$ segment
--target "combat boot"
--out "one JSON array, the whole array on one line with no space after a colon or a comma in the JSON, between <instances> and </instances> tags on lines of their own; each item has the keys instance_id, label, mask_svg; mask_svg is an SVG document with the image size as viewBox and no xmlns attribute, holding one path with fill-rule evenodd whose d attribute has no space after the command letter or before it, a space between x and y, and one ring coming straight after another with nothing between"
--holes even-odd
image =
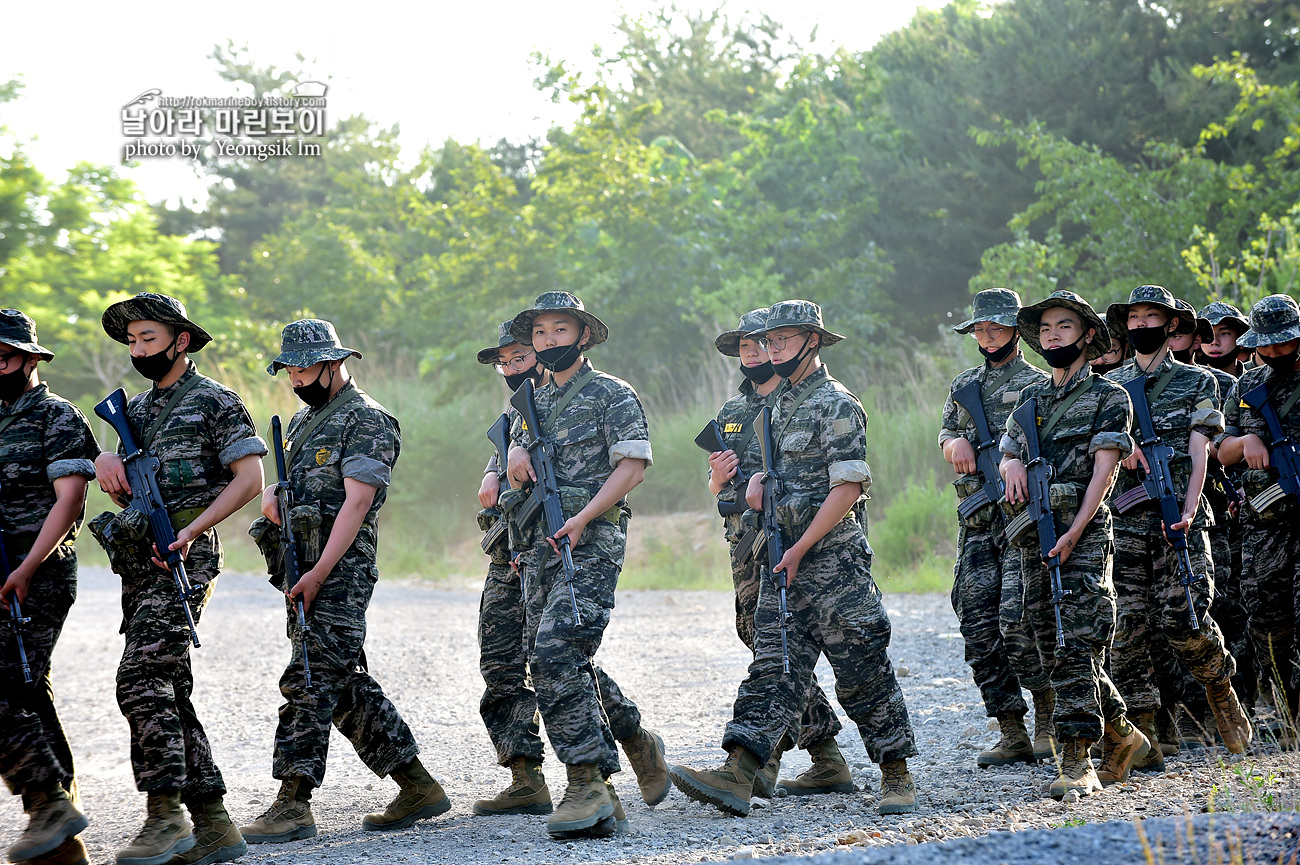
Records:
<instances>
[{"instance_id":1,"label":"combat boot","mask_svg":"<svg viewBox=\"0 0 1300 865\"><path fill-rule=\"evenodd\" d=\"M1156 712L1156 727L1160 750L1165 757L1176 756L1180 753L1179 739L1173 710L1162 705Z\"/></svg>"},{"instance_id":2,"label":"combat boot","mask_svg":"<svg viewBox=\"0 0 1300 865\"><path fill-rule=\"evenodd\" d=\"M1089 755L1090 741L1082 738L1068 738L1061 742L1061 754L1057 778L1049 785L1049 794L1051 798L1061 801L1070 790L1076 790L1083 797L1102 790L1102 785L1093 766Z\"/></svg>"},{"instance_id":3,"label":"combat boot","mask_svg":"<svg viewBox=\"0 0 1300 865\"><path fill-rule=\"evenodd\" d=\"M829 737L810 746L807 751L812 759L812 765L794 779L782 780L777 784L777 788L784 790L791 795L801 796L836 793L851 793L855 790L850 771L839 749L835 737Z\"/></svg>"},{"instance_id":4,"label":"combat boot","mask_svg":"<svg viewBox=\"0 0 1300 865\"><path fill-rule=\"evenodd\" d=\"M1134 762L1132 768L1136 770L1143 770L1155 772L1164 772L1166 768L1162 749L1160 748L1156 721L1156 713L1153 711L1137 712L1135 726L1140 729L1148 741L1150 746L1145 754L1139 756Z\"/></svg>"},{"instance_id":5,"label":"combat boot","mask_svg":"<svg viewBox=\"0 0 1300 865\"><path fill-rule=\"evenodd\" d=\"M1214 716L1219 735L1228 751L1235 754L1244 754L1252 740L1252 729L1249 721L1244 713L1229 679L1223 676L1217 681L1205 686L1205 692Z\"/></svg>"},{"instance_id":6,"label":"combat boot","mask_svg":"<svg viewBox=\"0 0 1300 865\"><path fill-rule=\"evenodd\" d=\"M1134 765L1139 758L1146 755L1152 746L1142 731L1122 717L1114 724L1107 722L1104 727L1102 761L1096 772L1096 777L1104 787L1127 780Z\"/></svg>"},{"instance_id":7,"label":"combat boot","mask_svg":"<svg viewBox=\"0 0 1300 865\"><path fill-rule=\"evenodd\" d=\"M905 759L881 762L881 796L878 807L879 813L885 815L912 813L918 810L916 788Z\"/></svg>"},{"instance_id":8,"label":"combat boot","mask_svg":"<svg viewBox=\"0 0 1300 865\"><path fill-rule=\"evenodd\" d=\"M1034 747L1029 737L1022 714L1005 713L997 717L1001 738L993 747L980 753L977 758L977 765L982 768L1007 765L1020 762L1033 763L1035 759Z\"/></svg>"},{"instance_id":9,"label":"combat boot","mask_svg":"<svg viewBox=\"0 0 1300 865\"><path fill-rule=\"evenodd\" d=\"M169 794L149 793L147 797L147 816L143 827L131 844L116 855L117 865L162 865L178 854L190 850L196 842L189 823L182 811L179 792Z\"/></svg>"},{"instance_id":10,"label":"combat boot","mask_svg":"<svg viewBox=\"0 0 1300 865\"><path fill-rule=\"evenodd\" d=\"M272 805L251 824L240 827L239 831L247 843L280 843L314 837L318 832L310 809L311 783L308 779L297 777L283 780L280 791Z\"/></svg>"},{"instance_id":11,"label":"combat boot","mask_svg":"<svg viewBox=\"0 0 1300 865\"><path fill-rule=\"evenodd\" d=\"M774 797L781 766L781 753L775 750L772 755L755 775L752 791L752 796L769 799Z\"/></svg>"},{"instance_id":12,"label":"combat boot","mask_svg":"<svg viewBox=\"0 0 1300 865\"><path fill-rule=\"evenodd\" d=\"M1059 749L1055 734L1053 716L1055 705L1055 692L1050 688L1044 691L1031 692L1034 709L1034 723L1033 754L1035 760L1054 760Z\"/></svg>"},{"instance_id":13,"label":"combat boot","mask_svg":"<svg viewBox=\"0 0 1300 865\"><path fill-rule=\"evenodd\" d=\"M50 790L31 793L23 796L23 807L29 819L28 825L17 841L8 848L7 856L11 863L35 858L51 852L82 831L89 825L88 819L74 805L63 787L56 787Z\"/></svg>"},{"instance_id":14,"label":"combat boot","mask_svg":"<svg viewBox=\"0 0 1300 865\"><path fill-rule=\"evenodd\" d=\"M554 837L559 837L564 834L590 830L603 820L614 816L615 810L609 795L609 791L598 764L566 764L568 785L560 803L547 820L547 833Z\"/></svg>"},{"instance_id":15,"label":"combat boot","mask_svg":"<svg viewBox=\"0 0 1300 865\"><path fill-rule=\"evenodd\" d=\"M23 861L23 865L89 865L88 852L80 837L75 836L66 840L53 850L45 854Z\"/></svg>"},{"instance_id":16,"label":"combat boot","mask_svg":"<svg viewBox=\"0 0 1300 865\"><path fill-rule=\"evenodd\" d=\"M493 798L477 800L472 807L473 814L483 816L515 815L520 814L547 815L553 812L552 799L541 770L542 760L517 755L509 764L512 774L512 783Z\"/></svg>"},{"instance_id":17,"label":"combat boot","mask_svg":"<svg viewBox=\"0 0 1300 865\"><path fill-rule=\"evenodd\" d=\"M669 771L673 782L685 795L694 800L708 804L735 816L747 816L751 810L750 799L756 774L760 767L759 758L745 747L737 745L733 747L723 765L715 770L697 770L682 766L675 766Z\"/></svg>"},{"instance_id":18,"label":"combat boot","mask_svg":"<svg viewBox=\"0 0 1300 865\"><path fill-rule=\"evenodd\" d=\"M619 741L632 766L643 800L652 807L662 802L666 797L671 787L665 755L665 748L663 740L659 735L642 727L634 737Z\"/></svg>"},{"instance_id":19,"label":"combat boot","mask_svg":"<svg viewBox=\"0 0 1300 865\"><path fill-rule=\"evenodd\" d=\"M608 777L605 781L607 792L612 802L614 810L612 815L599 821L589 829L569 832L551 832L551 837L557 840L565 840L583 838L605 838L616 834L623 835L630 833L630 824L612 783Z\"/></svg>"},{"instance_id":20,"label":"combat boot","mask_svg":"<svg viewBox=\"0 0 1300 865\"><path fill-rule=\"evenodd\" d=\"M247 852L247 844L227 813L221 795L186 803L193 824L196 843L191 849L174 857L168 865L210 865L235 859Z\"/></svg>"},{"instance_id":21,"label":"combat boot","mask_svg":"<svg viewBox=\"0 0 1300 865\"><path fill-rule=\"evenodd\" d=\"M451 808L450 800L439 783L429 775L417 757L391 773L390 777L399 785L400 791L383 812L369 814L362 820L362 828L367 831L396 830L405 828L417 821L444 813Z\"/></svg>"}]
</instances>

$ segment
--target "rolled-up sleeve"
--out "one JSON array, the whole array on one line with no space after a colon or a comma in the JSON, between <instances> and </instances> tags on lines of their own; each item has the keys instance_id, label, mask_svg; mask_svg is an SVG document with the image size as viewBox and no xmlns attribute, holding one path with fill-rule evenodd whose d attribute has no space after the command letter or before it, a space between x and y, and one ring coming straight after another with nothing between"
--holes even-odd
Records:
<instances>
[{"instance_id":1,"label":"rolled-up sleeve","mask_svg":"<svg viewBox=\"0 0 1300 865\"><path fill-rule=\"evenodd\" d=\"M872 481L869 465L865 460L842 460L831 463L828 468L829 484L832 489L844 483L860 483L864 493L869 491Z\"/></svg>"},{"instance_id":2,"label":"rolled-up sleeve","mask_svg":"<svg viewBox=\"0 0 1300 865\"><path fill-rule=\"evenodd\" d=\"M75 475L79 475L91 479L95 479L96 473L93 461L86 459L62 459L50 463L46 469L47 479L52 482L60 478Z\"/></svg>"},{"instance_id":3,"label":"rolled-up sleeve","mask_svg":"<svg viewBox=\"0 0 1300 865\"><path fill-rule=\"evenodd\" d=\"M377 488L385 488L391 483L391 467L381 461L361 455L352 455L344 458L341 463L341 472L343 477L353 479Z\"/></svg>"},{"instance_id":4,"label":"rolled-up sleeve","mask_svg":"<svg viewBox=\"0 0 1300 865\"><path fill-rule=\"evenodd\" d=\"M222 465L227 468L238 460L248 456L263 456L269 453L269 448L263 439L258 436L251 436L237 441L221 449L218 454L218 458Z\"/></svg>"},{"instance_id":5,"label":"rolled-up sleeve","mask_svg":"<svg viewBox=\"0 0 1300 865\"><path fill-rule=\"evenodd\" d=\"M1093 455L1099 450L1114 449L1121 451L1121 459L1127 458L1132 452L1134 448L1134 441L1128 432L1103 431L1093 435L1089 442L1088 449L1088 454Z\"/></svg>"},{"instance_id":6,"label":"rolled-up sleeve","mask_svg":"<svg viewBox=\"0 0 1300 865\"><path fill-rule=\"evenodd\" d=\"M644 460L648 466L653 464L652 448L649 440L642 439L638 440L624 440L616 442L609 450L609 461L611 467L615 467L625 458L632 458Z\"/></svg>"}]
</instances>

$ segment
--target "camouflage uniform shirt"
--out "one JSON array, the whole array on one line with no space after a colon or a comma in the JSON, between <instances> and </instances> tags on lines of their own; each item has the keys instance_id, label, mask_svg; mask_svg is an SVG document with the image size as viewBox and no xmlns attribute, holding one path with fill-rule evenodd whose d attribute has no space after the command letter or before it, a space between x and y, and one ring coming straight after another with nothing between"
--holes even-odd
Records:
<instances>
[{"instance_id":1,"label":"camouflage uniform shirt","mask_svg":"<svg viewBox=\"0 0 1300 865\"><path fill-rule=\"evenodd\" d=\"M32 542L56 501L53 482L63 476L80 475L92 480L95 476L94 459L100 452L86 418L71 402L50 393L47 384L41 384L25 393L0 413L0 420L10 416L18 416L0 434L0 525L8 535L30 535Z\"/></svg>"},{"instance_id":2,"label":"camouflage uniform shirt","mask_svg":"<svg viewBox=\"0 0 1300 865\"><path fill-rule=\"evenodd\" d=\"M716 420L723 432L723 439L730 449L737 452L739 459L738 474L746 479L762 469L761 446L752 426L764 404L774 405L779 395L788 385L784 382L765 397L758 393L753 382L745 379L740 386L740 392L728 400L719 410ZM724 525L728 538L738 539L744 530L741 521L741 514L735 514L724 518ZM729 484L718 494L718 500L724 502L735 502L738 495L743 498L744 488L738 492Z\"/></svg>"},{"instance_id":3,"label":"camouflage uniform shirt","mask_svg":"<svg viewBox=\"0 0 1300 865\"><path fill-rule=\"evenodd\" d=\"M1224 401L1224 433L1217 438L1220 446L1224 438L1254 434L1267 444L1271 441L1263 419L1258 411L1244 404L1240 396L1267 382L1275 410L1300 384L1300 371L1293 370L1285 374L1278 374L1268 366L1247 369L1236 382ZM1279 419L1284 433L1294 438L1300 438L1300 402Z\"/></svg>"}]
</instances>

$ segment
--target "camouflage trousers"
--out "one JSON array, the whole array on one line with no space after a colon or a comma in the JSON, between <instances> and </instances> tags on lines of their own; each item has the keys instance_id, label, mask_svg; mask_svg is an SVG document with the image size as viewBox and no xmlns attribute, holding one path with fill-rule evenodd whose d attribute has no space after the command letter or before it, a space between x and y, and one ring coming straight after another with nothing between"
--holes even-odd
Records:
<instances>
[{"instance_id":1,"label":"camouflage trousers","mask_svg":"<svg viewBox=\"0 0 1300 865\"><path fill-rule=\"evenodd\" d=\"M77 591L77 559L71 548L60 547L35 571L22 612L32 620L23 628L23 641L32 677L30 684L24 682L14 633L7 623L7 612L0 613L0 657L0 773L12 794L29 794L69 784L75 775L72 754L54 704L51 674L51 655Z\"/></svg>"},{"instance_id":2,"label":"camouflage trousers","mask_svg":"<svg viewBox=\"0 0 1300 865\"><path fill-rule=\"evenodd\" d=\"M1204 577L1190 586L1199 629L1191 629L1186 592L1180 580L1178 557L1164 538L1159 510L1150 505L1114 518L1115 547L1114 580L1117 602L1117 617L1112 649L1112 674L1130 712L1154 712L1162 703L1160 683L1171 678L1165 669L1157 676L1152 644L1165 643L1184 669L1202 686L1234 674L1234 661L1225 648L1222 632L1209 612L1215 589L1215 573L1203 520L1198 518L1186 534L1188 553L1194 574ZM1182 677L1175 674L1172 686Z\"/></svg>"},{"instance_id":3,"label":"camouflage trousers","mask_svg":"<svg viewBox=\"0 0 1300 865\"><path fill-rule=\"evenodd\" d=\"M755 618L760 591L761 573L768 561L762 554L742 563L739 559L737 545L732 544L730 557L735 595L736 625L738 636L751 652L755 652ZM797 736L797 747L804 749L838 735L842 727L814 673L811 677L806 701L801 714Z\"/></svg>"},{"instance_id":4,"label":"camouflage trousers","mask_svg":"<svg viewBox=\"0 0 1300 865\"><path fill-rule=\"evenodd\" d=\"M480 671L486 685L480 704L480 713L496 750L498 762L504 766L517 756L542 760L544 747L539 734L539 719L537 699L529 672L526 629L526 617L521 578L509 565L493 562L489 567L480 602L478 629L480 649ZM637 706L625 697L617 685L599 666L590 665L596 680L595 687L614 739L626 739L635 736L640 727L641 719Z\"/></svg>"},{"instance_id":5,"label":"camouflage trousers","mask_svg":"<svg viewBox=\"0 0 1300 865\"><path fill-rule=\"evenodd\" d=\"M782 738L798 723L818 657L824 653L834 670L837 699L850 719L856 723L870 759L876 763L913 756L918 752L904 699L887 652L892 628L883 606L881 593L871 577L871 553L859 523L847 519L821 540L821 548L805 556L787 593L787 607L793 618L786 628L790 673L783 673L781 628L776 580L763 567L755 620L755 655L738 693L722 744L724 750L743 745L765 763Z\"/></svg>"},{"instance_id":6,"label":"camouflage trousers","mask_svg":"<svg viewBox=\"0 0 1300 865\"><path fill-rule=\"evenodd\" d=\"M1264 675L1264 686L1274 690L1280 684L1292 712L1296 712L1300 696L1300 527L1281 521L1248 523L1243 528L1241 589L1244 605L1249 617L1249 627Z\"/></svg>"},{"instance_id":7,"label":"camouflage trousers","mask_svg":"<svg viewBox=\"0 0 1300 865\"><path fill-rule=\"evenodd\" d=\"M950 597L964 641L965 659L981 692L987 715L993 717L1004 714L1025 715L1028 709L1021 692L1022 687L1038 693L1050 688L1025 613L1020 575L1019 551L1009 547L1003 539L1001 520L996 520L987 530L960 526L953 585Z\"/></svg>"},{"instance_id":8,"label":"camouflage trousers","mask_svg":"<svg viewBox=\"0 0 1300 865\"><path fill-rule=\"evenodd\" d=\"M310 690L306 687L302 656L302 642L295 605L286 598L286 632L292 644L292 656L278 684L285 701L280 707L271 772L276 779L305 778L318 788L324 780L331 725L347 738L366 767L382 778L414 759L420 751L410 729L369 671L364 650L367 610L378 574L373 562L352 561L346 556L329 574L307 614L308 633L306 643L312 678Z\"/></svg>"},{"instance_id":9,"label":"camouflage trousers","mask_svg":"<svg viewBox=\"0 0 1300 865\"><path fill-rule=\"evenodd\" d=\"M1083 738L1094 742L1101 738L1104 721L1116 722L1125 715L1125 703L1105 670L1104 661L1114 633L1116 614L1115 590L1112 580L1113 544L1107 512L1100 512L1084 531L1076 547L1061 568L1063 588L1071 593L1062 600L1061 613L1065 645L1058 648L1050 576L1040 557L1038 547L1021 551L1026 610L1056 699L1053 719L1058 739Z\"/></svg>"},{"instance_id":10,"label":"camouflage trousers","mask_svg":"<svg viewBox=\"0 0 1300 865\"><path fill-rule=\"evenodd\" d=\"M123 631L126 643L116 676L117 702L130 727L131 759L137 789L143 792L180 792L187 801L224 794L226 788L192 701L194 684L187 625L170 573L150 565L122 575ZM207 532L193 543L185 563L191 582L204 590L191 607L196 626L211 596L224 558L214 531Z\"/></svg>"}]
</instances>

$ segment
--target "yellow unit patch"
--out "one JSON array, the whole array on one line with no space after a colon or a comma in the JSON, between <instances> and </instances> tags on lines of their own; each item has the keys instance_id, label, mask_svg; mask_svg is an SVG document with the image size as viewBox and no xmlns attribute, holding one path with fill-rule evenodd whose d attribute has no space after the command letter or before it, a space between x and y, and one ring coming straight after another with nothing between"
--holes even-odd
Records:
<instances>
[{"instance_id":1,"label":"yellow unit patch","mask_svg":"<svg viewBox=\"0 0 1300 865\"><path fill-rule=\"evenodd\" d=\"M324 466L331 456L331 453L328 448L320 448L315 455L316 464L319 466Z\"/></svg>"},{"instance_id":2,"label":"yellow unit patch","mask_svg":"<svg viewBox=\"0 0 1300 865\"><path fill-rule=\"evenodd\" d=\"M735 433L743 431L743 424L732 422L734 423L727 423L724 428L724 433Z\"/></svg>"}]
</instances>

